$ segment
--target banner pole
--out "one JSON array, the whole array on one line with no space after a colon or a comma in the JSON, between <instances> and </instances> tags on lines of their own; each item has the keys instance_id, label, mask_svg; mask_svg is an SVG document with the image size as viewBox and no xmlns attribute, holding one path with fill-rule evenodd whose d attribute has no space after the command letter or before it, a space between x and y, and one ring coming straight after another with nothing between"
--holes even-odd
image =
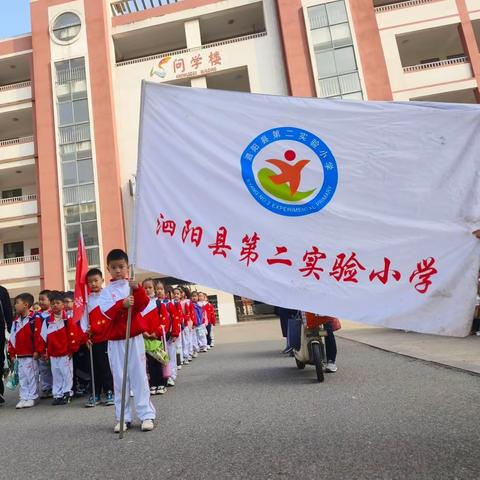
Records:
<instances>
[{"instance_id":1,"label":"banner pole","mask_svg":"<svg viewBox=\"0 0 480 480\"><path fill-rule=\"evenodd\" d=\"M124 435L124 421L126 402L126 394L130 395L130 392L126 392L127 379L128 373L128 366L130 337L131 329L132 311L132 307L129 305L128 311L127 318L124 361L122 382L121 405L120 420L120 424L119 439L122 439ZM133 280L134 276L134 268L131 264L130 271L130 279ZM131 286L129 296L133 295L133 289Z\"/></svg>"},{"instance_id":2,"label":"banner pole","mask_svg":"<svg viewBox=\"0 0 480 480\"><path fill-rule=\"evenodd\" d=\"M126 401L126 387L128 371L129 343L131 331L132 311L131 305L128 309L126 332L124 365L123 370L121 408L120 417L120 424L119 439L123 439L124 429L124 420ZM139 191L134 191L132 209L133 213L130 250L130 279L133 280L135 275L134 270L134 266L136 262L136 199ZM141 132L145 93L145 82L143 79L141 90L141 107L139 127ZM140 152L141 138L141 134L140 132L138 146L138 152ZM133 288L130 286L130 295L133 295ZM139 171L139 166L137 166L137 175Z\"/></svg>"}]
</instances>

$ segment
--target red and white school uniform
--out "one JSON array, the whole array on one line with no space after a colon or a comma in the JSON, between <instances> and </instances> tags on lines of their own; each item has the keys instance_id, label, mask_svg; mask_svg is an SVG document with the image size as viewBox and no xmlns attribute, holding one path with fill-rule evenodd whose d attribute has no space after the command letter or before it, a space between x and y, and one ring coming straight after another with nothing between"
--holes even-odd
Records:
<instances>
[{"instance_id":1,"label":"red and white school uniform","mask_svg":"<svg viewBox=\"0 0 480 480\"><path fill-rule=\"evenodd\" d=\"M210 302L207 301L203 308L207 319L207 329L209 330L210 342L209 346L213 347L214 345L214 328L216 325L216 317L215 310L213 306Z\"/></svg>"},{"instance_id":2,"label":"red and white school uniform","mask_svg":"<svg viewBox=\"0 0 480 480\"><path fill-rule=\"evenodd\" d=\"M38 374L38 363L32 358L35 351L35 321L38 325L41 319L32 311L25 317L17 317L13 322L8 343L8 351L10 358L17 358L18 362L19 388L20 400L26 401L29 400L36 400L38 397L38 384L37 380Z\"/></svg>"},{"instance_id":3,"label":"red and white school uniform","mask_svg":"<svg viewBox=\"0 0 480 480\"><path fill-rule=\"evenodd\" d=\"M167 300L162 300L162 304L164 304L168 312L170 322L169 335L167 341L167 351L170 359L169 364L171 372L171 379L175 381L177 377L178 370L177 359L177 341L181 334L181 318L180 314L181 306L180 309L175 306L174 302Z\"/></svg>"},{"instance_id":4,"label":"red and white school uniform","mask_svg":"<svg viewBox=\"0 0 480 480\"><path fill-rule=\"evenodd\" d=\"M184 320L184 328L182 331L182 346L184 362L191 358L193 352L192 349L192 344L191 333L193 325L193 322L191 318L190 309L189 305L190 301L189 299L185 299L180 301L182 307L182 311Z\"/></svg>"},{"instance_id":5,"label":"red and white school uniform","mask_svg":"<svg viewBox=\"0 0 480 480\"><path fill-rule=\"evenodd\" d=\"M189 316L191 324L190 339L190 356L193 356L199 353L200 347L199 349L198 339L196 331L196 317L194 303L191 301L189 301L188 306Z\"/></svg>"},{"instance_id":6,"label":"red and white school uniform","mask_svg":"<svg viewBox=\"0 0 480 480\"><path fill-rule=\"evenodd\" d=\"M71 320L67 320L67 315L64 310L61 314L56 315L52 312L48 318L42 322L42 327L37 342L38 350L41 355L47 353L49 357L53 379L52 392L54 398L62 398L63 396L72 394L73 380L73 364L72 355L79 349L79 337L77 329Z\"/></svg>"},{"instance_id":7,"label":"red and white school uniform","mask_svg":"<svg viewBox=\"0 0 480 480\"><path fill-rule=\"evenodd\" d=\"M195 325L196 327L196 334L197 338L198 346L201 352L208 350L207 337L207 332L206 327L208 323L208 318L205 309L205 305L208 303L204 301L199 301L196 306L201 309L200 320L198 317L198 312L195 313L196 317Z\"/></svg>"},{"instance_id":8,"label":"red and white school uniform","mask_svg":"<svg viewBox=\"0 0 480 480\"><path fill-rule=\"evenodd\" d=\"M38 359L38 368L40 380L40 387L42 392L46 393L52 391L53 378L52 376L51 365L48 360ZM43 310L38 313L44 322L50 315L50 310Z\"/></svg>"},{"instance_id":9,"label":"red and white school uniform","mask_svg":"<svg viewBox=\"0 0 480 480\"><path fill-rule=\"evenodd\" d=\"M183 364L184 360L183 349L183 333L185 325L185 321L184 316L183 309L180 301L174 300L172 302L174 311L179 319L179 334L176 341L177 354L180 358L180 364Z\"/></svg>"},{"instance_id":10,"label":"red and white school uniform","mask_svg":"<svg viewBox=\"0 0 480 480\"><path fill-rule=\"evenodd\" d=\"M112 281L100 293L97 306L91 311L90 318L92 326L95 322L106 320L106 335L108 342L108 355L114 383L115 413L116 421L120 421L121 401L121 393L123 377L123 369L125 353L125 343L128 309L123 307L123 302L130 294L130 288L127 280ZM143 333L146 329L144 318L140 313L146 308L150 301L143 288L139 287L133 292L134 304L132 308L131 327L131 337L129 341L129 357L126 392L133 391L136 412L141 421L149 419L154 420L156 416L155 409L150 401L150 392L146 370L146 360ZM131 397L127 395L125 407L125 422L132 422Z\"/></svg>"}]
</instances>

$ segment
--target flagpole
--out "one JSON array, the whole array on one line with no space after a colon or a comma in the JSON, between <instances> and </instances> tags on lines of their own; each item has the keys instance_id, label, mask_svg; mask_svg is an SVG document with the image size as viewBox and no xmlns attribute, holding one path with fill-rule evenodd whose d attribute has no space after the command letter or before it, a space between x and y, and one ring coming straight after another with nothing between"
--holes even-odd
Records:
<instances>
[{"instance_id":1,"label":"flagpole","mask_svg":"<svg viewBox=\"0 0 480 480\"><path fill-rule=\"evenodd\" d=\"M122 382L121 403L120 420L120 424L119 439L123 439L124 429L124 422L126 402L126 390L128 371L128 366L130 339L131 328L132 312L132 308L133 307L129 306L128 311L127 318L124 361ZM133 280L134 276L134 269L132 264L130 270L130 279ZM133 295L133 289L131 286L129 296Z\"/></svg>"},{"instance_id":2,"label":"flagpole","mask_svg":"<svg viewBox=\"0 0 480 480\"><path fill-rule=\"evenodd\" d=\"M124 420L126 401L126 387L128 371L129 343L131 331L132 312L132 308L130 305L128 309L127 319L125 345L125 351L123 372L122 385L122 392L120 418L120 424L119 439L123 439L124 429ZM137 228L136 221L137 214L136 209L136 199L139 194L138 190L136 190L136 181L132 183L132 179L130 183L132 190L133 203L132 208L133 213L132 220L132 224L130 248L130 280L133 280L135 275L134 270L134 266L136 262L136 232ZM139 161L141 157L140 153L142 140L142 133L143 113L145 97L145 80L142 80L139 131L138 154ZM137 175L134 180L140 175L140 165L137 165ZM130 295L133 295L133 288L130 286Z\"/></svg>"}]
</instances>

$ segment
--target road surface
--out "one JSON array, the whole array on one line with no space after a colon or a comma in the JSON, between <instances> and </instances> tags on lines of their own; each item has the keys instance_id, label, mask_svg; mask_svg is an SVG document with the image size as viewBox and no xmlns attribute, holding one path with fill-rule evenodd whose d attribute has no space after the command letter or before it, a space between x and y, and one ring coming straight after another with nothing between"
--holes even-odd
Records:
<instances>
[{"instance_id":1,"label":"road surface","mask_svg":"<svg viewBox=\"0 0 480 480\"><path fill-rule=\"evenodd\" d=\"M162 397L153 397L158 414L158 426L153 432L141 433L138 424L120 441L113 432L113 407L82 408L84 400L56 408L47 401L32 409L15 411L16 394L8 394L8 404L0 408L1 479L174 479L183 480L218 479L475 479L480 478L480 377L382 351L347 340L339 340L338 373L328 375L324 384L316 383L313 366L298 372L293 360L280 354L283 344L279 336L278 322L272 321L223 328L218 333L218 346L182 370L177 386Z\"/></svg>"}]
</instances>

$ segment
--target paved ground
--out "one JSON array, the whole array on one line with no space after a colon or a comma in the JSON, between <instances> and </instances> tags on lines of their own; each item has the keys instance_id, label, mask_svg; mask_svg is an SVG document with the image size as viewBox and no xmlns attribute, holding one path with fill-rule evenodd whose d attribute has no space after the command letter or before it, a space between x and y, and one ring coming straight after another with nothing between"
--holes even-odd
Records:
<instances>
[{"instance_id":1,"label":"paved ground","mask_svg":"<svg viewBox=\"0 0 480 480\"><path fill-rule=\"evenodd\" d=\"M337 333L341 337L363 343L392 352L446 365L480 374L480 336L470 336L463 338L442 337L435 335L428 335L383 328L373 327L350 321L342 321L343 328Z\"/></svg>"},{"instance_id":2,"label":"paved ground","mask_svg":"<svg viewBox=\"0 0 480 480\"><path fill-rule=\"evenodd\" d=\"M218 335L219 345L181 372L179 383L165 397L153 399L159 412L159 427L152 433L142 433L136 427L121 442L111 431L113 425L111 408L84 409L79 402L63 407L53 407L47 404L24 411L13 410L15 397L9 396L9 405L0 409L1 479L179 479L363 479L480 479L480 377L374 349L348 340L339 340L339 373L328 376L324 384L315 383L313 367L298 372L292 359L281 356L278 321L222 328Z\"/></svg>"}]
</instances>

